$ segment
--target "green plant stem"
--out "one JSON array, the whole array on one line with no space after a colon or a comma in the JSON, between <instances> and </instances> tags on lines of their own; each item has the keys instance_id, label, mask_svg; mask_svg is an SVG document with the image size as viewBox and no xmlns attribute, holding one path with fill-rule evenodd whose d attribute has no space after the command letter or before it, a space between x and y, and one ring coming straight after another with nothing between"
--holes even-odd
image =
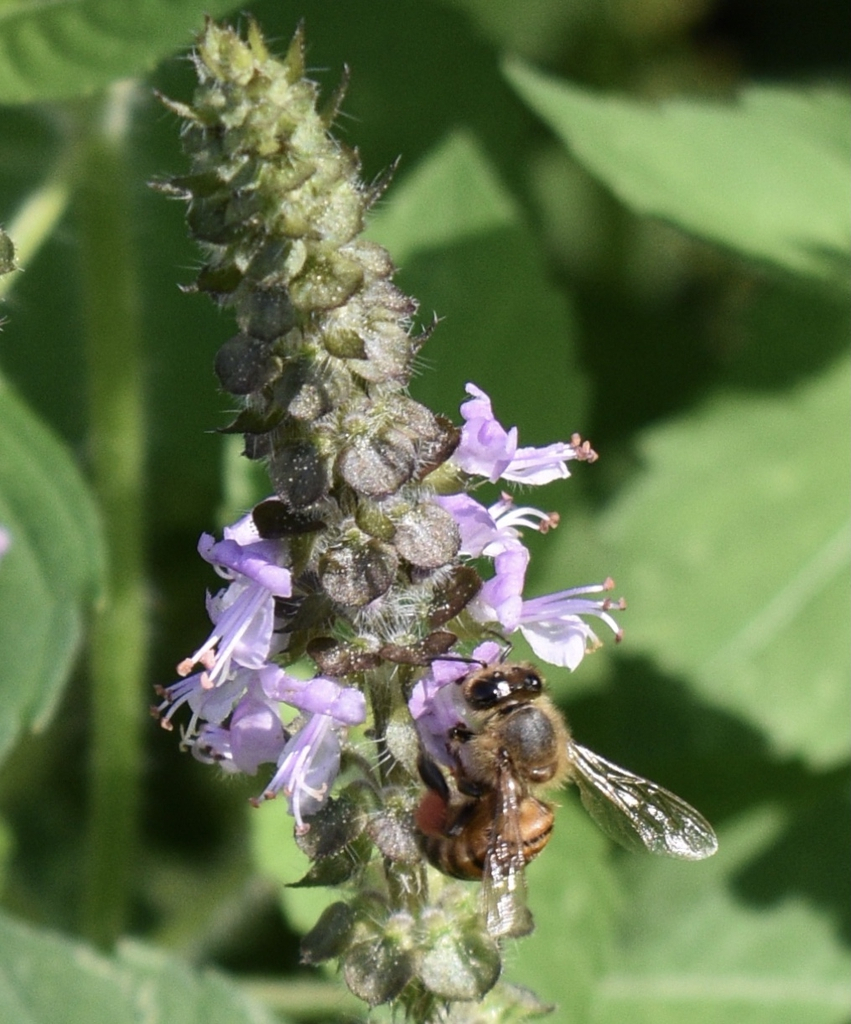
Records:
<instances>
[{"instance_id":1,"label":"green plant stem","mask_svg":"<svg viewBox=\"0 0 851 1024\"><path fill-rule=\"evenodd\" d=\"M89 443L93 486L103 517L108 556L106 593L95 614L91 638L91 764L87 862L81 927L86 937L104 948L111 945L126 927L137 849L144 712L144 664L147 636L144 591L142 522L144 439L141 352L141 315L138 277L135 265L130 180L124 152L125 126L132 97L129 85L114 87L104 104L84 108L81 118L78 199L78 219L89 388Z\"/></svg>"}]
</instances>

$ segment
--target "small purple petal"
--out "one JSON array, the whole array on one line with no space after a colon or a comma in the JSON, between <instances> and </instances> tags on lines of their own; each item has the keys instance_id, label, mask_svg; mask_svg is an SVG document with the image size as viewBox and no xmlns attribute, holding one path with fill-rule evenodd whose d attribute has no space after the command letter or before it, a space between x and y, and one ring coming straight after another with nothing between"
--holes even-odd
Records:
<instances>
[{"instance_id":1,"label":"small purple petal","mask_svg":"<svg viewBox=\"0 0 851 1024\"><path fill-rule=\"evenodd\" d=\"M252 512L249 512L233 524L225 526L223 530L224 537L228 540L232 540L240 545L245 546L252 544L260 540L260 535L255 524Z\"/></svg>"},{"instance_id":2,"label":"small purple petal","mask_svg":"<svg viewBox=\"0 0 851 1024\"><path fill-rule=\"evenodd\" d=\"M307 680L300 680L289 675L275 665L269 665L259 672L263 692L270 698L287 703L296 708L316 714L327 715L346 725L357 725L365 720L366 711L365 698L362 692L352 687L344 687L332 679L320 676Z\"/></svg>"},{"instance_id":3,"label":"small purple petal","mask_svg":"<svg viewBox=\"0 0 851 1024\"><path fill-rule=\"evenodd\" d=\"M246 577L279 597L291 597L291 572L279 564L285 553L279 541L263 540L244 546L231 539L210 543L212 539L209 534L203 534L199 541L198 550L204 559L219 568L227 570L230 575L238 574Z\"/></svg>"},{"instance_id":4,"label":"small purple petal","mask_svg":"<svg viewBox=\"0 0 851 1024\"><path fill-rule=\"evenodd\" d=\"M472 384L467 384L466 391L474 397L461 405L461 415L466 420L461 432L461 440L452 457L453 461L467 473L485 477L495 482L510 463L516 451L517 439L516 427L507 432L493 415L490 399L483 391Z\"/></svg>"},{"instance_id":5,"label":"small purple petal","mask_svg":"<svg viewBox=\"0 0 851 1024\"><path fill-rule=\"evenodd\" d=\"M587 599L584 595L611 590L614 584L610 579L603 583L570 589L524 601L519 618L519 628L538 657L552 664L575 669L586 652L601 644L591 627L579 616L591 616L601 619L615 634L618 641L621 636L620 628L610 613L613 604L608 598L601 601ZM617 607L624 607L623 602L617 602Z\"/></svg>"},{"instance_id":6,"label":"small purple petal","mask_svg":"<svg viewBox=\"0 0 851 1024\"><path fill-rule=\"evenodd\" d=\"M571 475L565 463L577 457L574 449L569 443L557 442L541 448L529 447L518 448L513 459L502 475L502 479L534 486L539 486L557 479L565 479Z\"/></svg>"},{"instance_id":7,"label":"small purple petal","mask_svg":"<svg viewBox=\"0 0 851 1024\"><path fill-rule=\"evenodd\" d=\"M278 769L263 795L268 799L283 791L287 798L290 812L296 820L296 831L303 834L309 827L303 819L316 813L326 801L331 786L339 771L340 761L340 742L335 727L334 720L327 716L319 714L312 716L300 731L287 742L280 760Z\"/></svg>"},{"instance_id":8,"label":"small purple petal","mask_svg":"<svg viewBox=\"0 0 851 1024\"><path fill-rule=\"evenodd\" d=\"M286 741L286 735L277 711L266 702L250 697L245 697L235 709L230 726L230 737L233 760L239 770L250 775L255 775L259 764L268 762L277 763Z\"/></svg>"},{"instance_id":9,"label":"small purple petal","mask_svg":"<svg viewBox=\"0 0 851 1024\"><path fill-rule=\"evenodd\" d=\"M477 621L484 622L497 621L510 632L517 628L523 606L522 595L526 570L529 560L529 552L517 541L515 547L503 551L494 558L495 575L485 583L479 593L469 606L470 612Z\"/></svg>"},{"instance_id":10,"label":"small purple petal","mask_svg":"<svg viewBox=\"0 0 851 1024\"><path fill-rule=\"evenodd\" d=\"M443 496L435 496L432 500L443 509L451 514L459 528L461 539L460 553L472 557L479 557L487 546L492 541L497 528L495 522L488 509L465 493Z\"/></svg>"},{"instance_id":11,"label":"small purple petal","mask_svg":"<svg viewBox=\"0 0 851 1024\"><path fill-rule=\"evenodd\" d=\"M550 664L574 670L581 662L588 649L597 646L599 642L591 627L578 618L566 620L540 621L530 625L520 625L521 632L536 656Z\"/></svg>"}]
</instances>

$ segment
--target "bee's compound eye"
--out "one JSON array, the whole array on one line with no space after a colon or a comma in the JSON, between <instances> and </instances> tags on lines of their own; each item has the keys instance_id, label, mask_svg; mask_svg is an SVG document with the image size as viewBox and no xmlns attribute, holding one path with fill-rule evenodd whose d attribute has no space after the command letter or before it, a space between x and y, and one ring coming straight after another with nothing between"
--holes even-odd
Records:
<instances>
[{"instance_id":1,"label":"bee's compound eye","mask_svg":"<svg viewBox=\"0 0 851 1024\"><path fill-rule=\"evenodd\" d=\"M511 687L502 673L495 673L469 681L465 690L465 696L470 706L476 709L488 709L493 707L511 694Z\"/></svg>"}]
</instances>

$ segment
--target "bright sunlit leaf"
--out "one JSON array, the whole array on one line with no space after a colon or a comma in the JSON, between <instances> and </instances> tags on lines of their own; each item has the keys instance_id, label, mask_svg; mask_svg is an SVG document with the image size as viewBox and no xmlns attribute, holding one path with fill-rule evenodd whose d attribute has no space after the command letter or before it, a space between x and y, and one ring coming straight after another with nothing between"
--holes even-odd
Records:
<instances>
[{"instance_id":1,"label":"bright sunlit leaf","mask_svg":"<svg viewBox=\"0 0 851 1024\"><path fill-rule=\"evenodd\" d=\"M821 376L789 392L764 397L717 396L694 414L644 432L638 449L644 468L604 517L600 533L618 554L618 590L628 595L627 627L629 651L651 654L665 670L690 678L701 695L764 730L777 754L804 757L814 765L827 766L848 757L847 683L849 674L848 570L851 559L848 514L849 474L848 462L849 374L845 360Z\"/></svg>"},{"instance_id":2,"label":"bright sunlit leaf","mask_svg":"<svg viewBox=\"0 0 851 1024\"><path fill-rule=\"evenodd\" d=\"M609 958L622 900L608 842L581 806L576 792L566 792L561 798L552 839L538 859L527 868L531 906L536 924L534 934L518 945L507 968L507 980L530 986L545 1002L557 1004L565 1020L587 1020L594 987Z\"/></svg>"},{"instance_id":3,"label":"bright sunlit leaf","mask_svg":"<svg viewBox=\"0 0 851 1024\"><path fill-rule=\"evenodd\" d=\"M200 30L204 13L217 16L233 8L233 2L186 0L136 0L131 4L117 4L109 0L63 0L46 4L38 0L20 0L0 5L0 102L7 104L66 99L92 94L116 79L132 77L150 70L166 57L191 43L193 30Z\"/></svg>"},{"instance_id":4,"label":"bright sunlit leaf","mask_svg":"<svg viewBox=\"0 0 851 1024\"><path fill-rule=\"evenodd\" d=\"M687 231L795 272L830 277L847 266L851 242L848 178L848 123L851 107L846 93L823 88L752 86L743 90L736 100L724 103L682 98L654 104L594 92L538 72L516 60L506 64L506 74L525 101L552 127L578 160L635 211L668 220Z\"/></svg>"},{"instance_id":5,"label":"bright sunlit leaf","mask_svg":"<svg viewBox=\"0 0 851 1024\"><path fill-rule=\"evenodd\" d=\"M826 916L800 895L782 895L767 907L742 879L753 861L771 849L785 822L781 813L763 808L720 832L720 848L715 857L699 865L636 857L626 861L632 898L624 913L623 935L596 990L592 1024L730 1024L777 1024L841 1024L849 1018L848 953Z\"/></svg>"},{"instance_id":6,"label":"bright sunlit leaf","mask_svg":"<svg viewBox=\"0 0 851 1024\"><path fill-rule=\"evenodd\" d=\"M428 365L441 368L439 373L424 373L413 379L413 395L433 409L456 418L466 382L472 380L491 395L496 411L510 424L523 415L526 444L569 437L575 417L580 418L586 389L574 352L574 325L563 296L550 285L539 246L485 152L468 135L452 134L407 177L400 179L371 223L370 234L386 247L400 267L399 284L421 299L421 319L428 324L432 310L442 320L425 350ZM547 366L547 400L530 407L525 399L540 388L542 364ZM505 370L511 353L511 373Z\"/></svg>"}]
</instances>

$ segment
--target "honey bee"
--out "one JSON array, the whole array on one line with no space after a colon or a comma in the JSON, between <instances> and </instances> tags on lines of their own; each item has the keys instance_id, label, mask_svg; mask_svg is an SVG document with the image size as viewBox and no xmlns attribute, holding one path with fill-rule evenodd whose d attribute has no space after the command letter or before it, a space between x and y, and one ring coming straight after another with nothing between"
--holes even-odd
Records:
<instances>
[{"instance_id":1,"label":"honey bee","mask_svg":"<svg viewBox=\"0 0 851 1024\"><path fill-rule=\"evenodd\" d=\"M532 930L532 918L526 906L524 868L548 844L553 827L553 806L537 796L539 789L575 782L586 810L607 835L626 848L695 861L714 854L718 842L710 825L695 809L669 791L602 758L574 741L560 712L543 692L543 681L537 669L529 663L493 663L474 670L456 684L460 689L465 717L446 736L446 751L454 783L454 790L437 764L422 753L418 769L427 788L416 816L425 855L436 868L457 878L481 878L484 912L490 934L520 936Z\"/></svg>"}]
</instances>

